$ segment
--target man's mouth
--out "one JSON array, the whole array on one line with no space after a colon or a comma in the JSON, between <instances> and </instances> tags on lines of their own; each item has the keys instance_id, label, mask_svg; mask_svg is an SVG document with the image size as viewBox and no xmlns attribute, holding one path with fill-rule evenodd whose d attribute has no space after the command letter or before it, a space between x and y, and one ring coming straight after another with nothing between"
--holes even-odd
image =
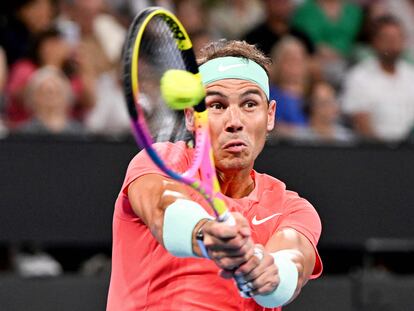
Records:
<instances>
[{"instance_id":1,"label":"man's mouth","mask_svg":"<svg viewBox=\"0 0 414 311\"><path fill-rule=\"evenodd\" d=\"M223 149L229 152L236 153L243 151L247 146L245 142L241 140L230 140L232 141L228 141L223 147Z\"/></svg>"}]
</instances>

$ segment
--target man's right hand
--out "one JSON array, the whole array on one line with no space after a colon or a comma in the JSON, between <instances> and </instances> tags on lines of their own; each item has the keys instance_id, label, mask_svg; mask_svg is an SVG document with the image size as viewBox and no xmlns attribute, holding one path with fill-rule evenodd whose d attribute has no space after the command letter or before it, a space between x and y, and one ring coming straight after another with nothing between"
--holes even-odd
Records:
<instances>
[{"instance_id":1,"label":"man's right hand","mask_svg":"<svg viewBox=\"0 0 414 311\"><path fill-rule=\"evenodd\" d=\"M204 243L207 248L209 256L221 269L228 270L233 270L249 260L254 255L254 243L251 237L251 231L247 221L240 213L232 213L236 223L234 226L230 226L224 222L210 221L203 225Z\"/></svg>"}]
</instances>

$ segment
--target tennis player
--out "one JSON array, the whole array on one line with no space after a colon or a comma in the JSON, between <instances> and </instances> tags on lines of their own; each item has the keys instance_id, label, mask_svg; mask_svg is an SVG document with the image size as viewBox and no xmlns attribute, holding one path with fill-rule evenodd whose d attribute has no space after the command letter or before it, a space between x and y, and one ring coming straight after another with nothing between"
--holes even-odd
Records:
<instances>
[{"instance_id":1,"label":"tennis player","mask_svg":"<svg viewBox=\"0 0 414 311\"><path fill-rule=\"evenodd\" d=\"M315 210L310 203L294 192L286 190L285 183L268 175L256 172L253 168L255 160L264 147L267 132L273 129L276 101L269 101L269 87L267 69L271 61L253 46L241 41L219 41L208 45L201 51L200 70L207 94L206 103L209 110L209 121L214 158L222 192L222 196L236 220L236 226L231 226L213 220L212 212L200 195L185 185L171 180L162 173L143 151L130 162L123 185L115 205L113 228L112 272L108 298L107 310L277 310L294 300L308 280L318 277L323 269L316 246L321 232L321 222ZM185 171L191 162L193 149L189 149L184 142L172 143L160 143L157 149L175 171ZM244 283L242 287L252 298L242 298L233 278L234 274L240 276ZM188 130L193 130L192 111L186 111L186 122Z\"/></svg>"}]
</instances>

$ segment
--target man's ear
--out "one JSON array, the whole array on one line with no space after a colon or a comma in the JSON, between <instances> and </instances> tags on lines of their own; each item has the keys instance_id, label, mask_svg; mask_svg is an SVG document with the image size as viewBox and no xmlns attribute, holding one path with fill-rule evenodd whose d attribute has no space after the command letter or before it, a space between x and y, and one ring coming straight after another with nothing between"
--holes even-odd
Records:
<instances>
[{"instance_id":1,"label":"man's ear","mask_svg":"<svg viewBox=\"0 0 414 311\"><path fill-rule=\"evenodd\" d=\"M185 116L186 127L189 132L194 132L195 128L194 121L194 112L193 108L187 108L183 110L185 111L184 112Z\"/></svg>"},{"instance_id":2,"label":"man's ear","mask_svg":"<svg viewBox=\"0 0 414 311\"><path fill-rule=\"evenodd\" d=\"M269 102L268 113L267 129L269 132L274 128L275 122L276 104L276 101L274 100L272 100Z\"/></svg>"}]
</instances>

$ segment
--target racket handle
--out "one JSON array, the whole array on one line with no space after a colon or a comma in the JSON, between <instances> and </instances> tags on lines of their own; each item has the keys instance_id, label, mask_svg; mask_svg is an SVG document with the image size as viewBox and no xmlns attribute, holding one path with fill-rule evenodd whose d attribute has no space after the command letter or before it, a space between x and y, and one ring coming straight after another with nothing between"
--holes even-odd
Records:
<instances>
[{"instance_id":1,"label":"racket handle","mask_svg":"<svg viewBox=\"0 0 414 311\"><path fill-rule=\"evenodd\" d=\"M251 288L246 284L248 283L244 280L243 276L238 276L234 275L233 277L236 283L240 293L241 297L246 298L252 297L251 292ZM232 214L227 210L227 211L218 217L218 221L223 222L228 225L231 226L235 226L236 222Z\"/></svg>"},{"instance_id":2,"label":"racket handle","mask_svg":"<svg viewBox=\"0 0 414 311\"><path fill-rule=\"evenodd\" d=\"M232 214L227 210L227 211L223 213L223 214L218 217L218 221L220 222L224 222L226 224L230 226L235 226L236 224L236 222Z\"/></svg>"}]
</instances>

